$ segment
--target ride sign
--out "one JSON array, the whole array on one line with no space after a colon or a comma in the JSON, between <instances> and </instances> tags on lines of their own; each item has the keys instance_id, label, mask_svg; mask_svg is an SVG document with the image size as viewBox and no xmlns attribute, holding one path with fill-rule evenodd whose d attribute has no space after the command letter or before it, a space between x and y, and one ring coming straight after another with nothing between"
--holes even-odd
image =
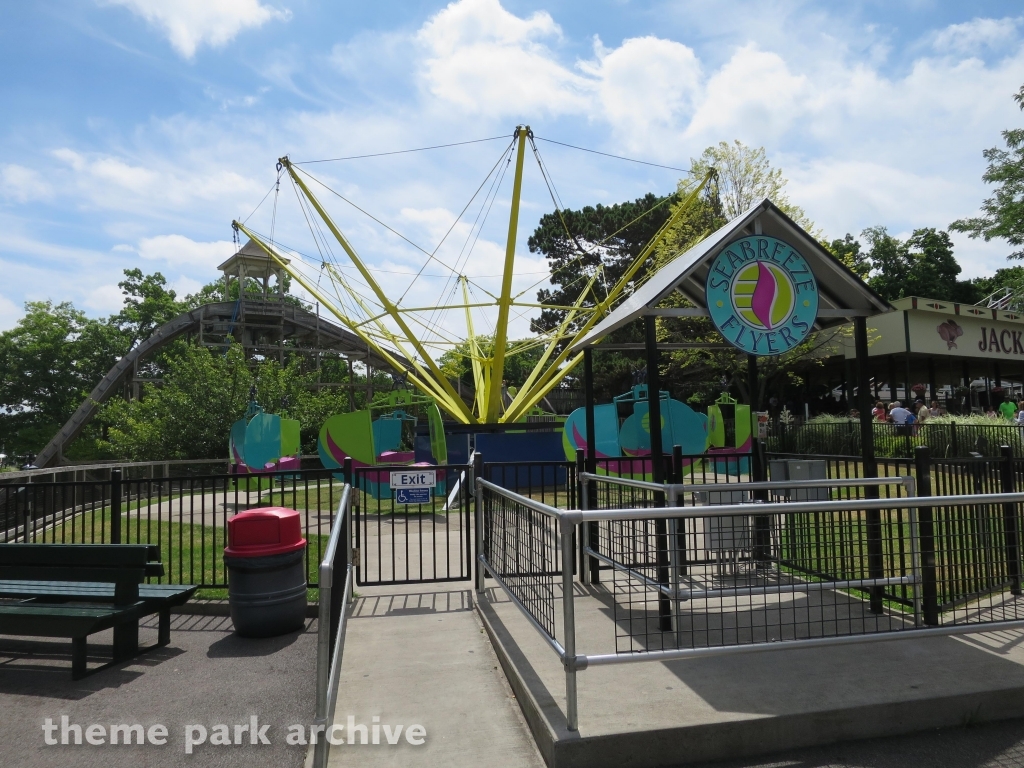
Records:
<instances>
[{"instance_id":1,"label":"ride sign","mask_svg":"<svg viewBox=\"0 0 1024 768\"><path fill-rule=\"evenodd\" d=\"M728 343L745 352L765 356L778 355L793 349L810 333L817 316L819 295L817 283L808 263L796 249L780 239L762 235L744 237L728 245L711 263L706 283L706 303L713 323Z\"/></svg>"},{"instance_id":2,"label":"ride sign","mask_svg":"<svg viewBox=\"0 0 1024 768\"><path fill-rule=\"evenodd\" d=\"M390 472L390 487L393 489L432 488L437 484L436 474L436 470L425 470L417 468L407 470Z\"/></svg>"}]
</instances>

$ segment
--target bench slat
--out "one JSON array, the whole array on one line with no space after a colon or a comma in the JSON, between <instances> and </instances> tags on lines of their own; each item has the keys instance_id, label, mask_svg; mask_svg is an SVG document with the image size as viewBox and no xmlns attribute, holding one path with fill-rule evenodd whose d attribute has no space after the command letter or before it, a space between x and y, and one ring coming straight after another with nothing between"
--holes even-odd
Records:
<instances>
[{"instance_id":1,"label":"bench slat","mask_svg":"<svg viewBox=\"0 0 1024 768\"><path fill-rule=\"evenodd\" d=\"M114 584L100 582L67 582L44 580L1 580L0 585L0 598L31 598L35 597L92 600L102 602L114 599ZM139 584L139 597L143 600L161 600L173 605L185 603L199 587L190 585L163 585Z\"/></svg>"},{"instance_id":2,"label":"bench slat","mask_svg":"<svg viewBox=\"0 0 1024 768\"><path fill-rule=\"evenodd\" d=\"M120 622L130 620L143 604L139 603L122 609L105 606L76 606L20 604L16 605L0 605L0 632L7 635L21 635L80 638L111 627Z\"/></svg>"},{"instance_id":3,"label":"bench slat","mask_svg":"<svg viewBox=\"0 0 1024 768\"><path fill-rule=\"evenodd\" d=\"M144 566L160 558L158 545L142 544L88 544L2 543L0 547L0 565L54 565L87 567L124 566Z\"/></svg>"},{"instance_id":4,"label":"bench slat","mask_svg":"<svg viewBox=\"0 0 1024 768\"><path fill-rule=\"evenodd\" d=\"M147 574L144 567L92 567L85 569L79 566L52 566L0 565L0 580L58 581L63 582L98 582L121 583L128 582L138 584L143 582Z\"/></svg>"}]
</instances>

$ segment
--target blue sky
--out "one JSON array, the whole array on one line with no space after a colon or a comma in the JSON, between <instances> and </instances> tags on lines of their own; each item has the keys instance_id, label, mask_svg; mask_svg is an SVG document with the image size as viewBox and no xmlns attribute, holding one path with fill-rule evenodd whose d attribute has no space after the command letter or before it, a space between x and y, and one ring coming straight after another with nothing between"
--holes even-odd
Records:
<instances>
[{"instance_id":1,"label":"blue sky","mask_svg":"<svg viewBox=\"0 0 1024 768\"><path fill-rule=\"evenodd\" d=\"M302 160L354 155L510 134L516 123L529 123L539 136L683 168L708 145L733 138L762 147L790 181L787 194L830 238L880 223L899 235L972 214L986 195L981 150L1000 143L1000 131L1023 122L1011 96L1024 81L1024 20L1017 2L682 2L461 0L449 5L437 2L317 3L306 0L38 0L7 4L0 34L3 110L0 115L0 329L15 324L26 299L70 300L95 316L117 311L121 269L160 270L181 293L217 278L216 265L231 252L231 219L249 215L274 183L278 156ZM429 250L435 246L505 146L499 141L425 153L308 166L316 176ZM673 189L679 173L602 158L543 143L540 148L566 206L609 203ZM335 198L328 207L390 291L403 292L424 256ZM525 184L515 285L522 291L543 278L544 263L526 251L525 239L552 202L537 172L531 169ZM498 270L507 218L507 182L464 270L485 285ZM295 252L314 253L316 247L290 189L283 185L273 226L277 237ZM1006 245L955 238L966 276L986 274L1005 264ZM445 280L428 271L409 291L409 302L433 306ZM439 254L453 262L471 230L458 226ZM274 195L249 220L258 230L270 231Z\"/></svg>"}]
</instances>

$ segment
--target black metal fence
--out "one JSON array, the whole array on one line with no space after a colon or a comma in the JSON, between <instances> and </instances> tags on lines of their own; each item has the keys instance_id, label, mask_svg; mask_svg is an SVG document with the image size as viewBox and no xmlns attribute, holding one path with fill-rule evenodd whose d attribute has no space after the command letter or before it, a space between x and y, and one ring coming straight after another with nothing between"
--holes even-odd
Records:
<instances>
[{"instance_id":1,"label":"black metal fence","mask_svg":"<svg viewBox=\"0 0 1024 768\"><path fill-rule=\"evenodd\" d=\"M480 483L478 502L481 507L482 533L480 542L482 553L491 573L534 621L535 625L552 640L556 640L556 601L561 595L561 586L558 582L561 571L561 536L558 520L530 505L530 499L516 500L503 493L496 483L492 486L486 480Z\"/></svg>"},{"instance_id":2,"label":"black metal fence","mask_svg":"<svg viewBox=\"0 0 1024 768\"><path fill-rule=\"evenodd\" d=\"M1010 510L1001 505L977 504L968 506L932 507L923 518L922 527L931 529L932 553L936 564L934 610L943 613L1003 590L1013 583L1022 566L1017 539L1024 528L1024 517L1016 504ZM919 494L946 496L1024 492L1024 458L1018 458L1008 446L1000 448L1000 457L933 458L927 446L917 448L914 459L881 459L877 461L878 477L911 475L916 478ZM819 457L775 454L769 457L823 462L828 479L865 477L863 461L858 457ZM840 576L839 561L831 557L830 547L818 547L811 558L805 548L800 558L791 557L790 566L808 573L836 577ZM905 515L895 509L883 511L877 523L884 534L891 529L902 529L908 525ZM909 598L905 588L886 592L883 599L906 605ZM818 529L846 525L839 519L818 521ZM842 541L845 535L825 532L816 541ZM906 551L890 553L892 557L906 558ZM860 489L856 498L866 498L864 489ZM882 496L892 492L882 489Z\"/></svg>"},{"instance_id":3,"label":"black metal fence","mask_svg":"<svg viewBox=\"0 0 1024 768\"><path fill-rule=\"evenodd\" d=\"M321 469L236 477L223 475L125 479L116 471L106 480L0 484L0 541L157 544L167 573L160 581L223 589L228 584L221 554L227 543L227 520L238 511L269 505L299 509L308 541L307 558L310 587L317 587L317 569L341 495L341 473ZM474 565L473 472L468 466L436 467L439 488L427 504L399 504L391 491L382 495L371 487L390 467L365 468L354 471L353 514L360 583L401 583L470 579ZM1019 539L1024 523L1017 506L976 504L931 509L930 518L935 566L935 610L942 613L1011 588L1019 581L1022 566ZM792 520L791 526L771 533L779 543L771 553L777 565L810 578L842 579L868 555L852 555L850 548L871 543L873 561L897 570L907 563L904 533L910 525L904 509L894 508L869 515L854 511ZM885 458L877 461L878 476L916 475L922 494L952 495L1024 491L1024 458L1015 458L1012 450L999 458L932 458L921 448L915 459ZM581 507L580 466L573 462L485 463L476 470L478 476L539 503L562 509ZM680 492L677 503L684 506L752 500L756 494L733 491L749 481L749 456L681 456L665 457L665 478L686 488L698 484L728 484L729 498L712 499ZM522 572L556 572L560 555L556 540L538 534L535 521L516 529L507 510L496 539L486 531L487 546L520 548L518 556L532 558ZM588 508L655 508L665 505L664 495L646 488L588 483ZM821 461L827 479L863 478L866 470L860 457L772 453L767 458ZM599 460L597 469L644 479L651 475L651 459ZM906 607L911 597L903 584L870 593L871 599ZM858 499L895 493L894 489L841 488L830 491L829 499ZM693 537L701 531L688 522L676 534ZM645 567L658 567L657 561L643 562L639 549L630 561ZM666 535L654 525L640 538ZM770 533L761 523L760 542ZM594 529L594 542L605 533ZM750 552L751 562L765 559Z\"/></svg>"},{"instance_id":4,"label":"black metal fence","mask_svg":"<svg viewBox=\"0 0 1024 768\"><path fill-rule=\"evenodd\" d=\"M927 446L935 457L967 457L974 453L992 457L999 456L999 446L1010 445L1016 455L1024 455L1024 427L1001 420L992 420L991 424L945 422L902 425L884 422L872 422L873 447L877 457L912 458L917 446ZM798 425L779 422L770 423L766 446L769 451L780 453L851 456L862 455L860 422L852 419L806 423Z\"/></svg>"},{"instance_id":5,"label":"black metal fence","mask_svg":"<svg viewBox=\"0 0 1024 768\"><path fill-rule=\"evenodd\" d=\"M628 653L755 644L820 637L897 631L914 627L913 599L906 601L910 611L874 610L867 596L872 589L910 589L913 576L909 542L901 525L885 525L873 533L862 512L778 514L769 503L761 515L723 513L714 506L692 511L691 516L667 521L610 520L602 523L598 550L615 563L608 588L613 598L616 653ZM766 521L767 545L762 556L756 556L759 520ZM878 564L872 561L872 536L886 556ZM825 558L831 573L813 574L811 568ZM659 532L657 523L669 523L667 533Z\"/></svg>"},{"instance_id":6,"label":"black metal fence","mask_svg":"<svg viewBox=\"0 0 1024 768\"><path fill-rule=\"evenodd\" d=\"M485 456L481 456L481 477L506 489L551 506L562 508L573 508L578 505L577 496L577 463L568 461L506 462L487 462Z\"/></svg>"},{"instance_id":7,"label":"black metal fence","mask_svg":"<svg viewBox=\"0 0 1024 768\"><path fill-rule=\"evenodd\" d=\"M158 479L124 479L116 469L107 480L0 485L0 542L99 543L142 543L158 545L166 573L154 583L193 584L209 588L227 588L227 577L221 553L227 545L227 521L234 513L255 507L282 506L302 512L304 534L307 539L306 562L310 587L317 587L317 569L340 497L342 484L330 471L321 469L243 476L216 475Z\"/></svg>"},{"instance_id":8,"label":"black metal fence","mask_svg":"<svg viewBox=\"0 0 1024 768\"><path fill-rule=\"evenodd\" d=\"M472 552L473 540L471 501L473 497L471 467L466 464L434 467L384 466L360 467L354 469L353 513L356 578L358 586L458 581L471 579L473 564ZM412 470L434 471L437 482L428 491L426 501L405 501L407 494L398 493L390 488L390 473Z\"/></svg>"}]
</instances>

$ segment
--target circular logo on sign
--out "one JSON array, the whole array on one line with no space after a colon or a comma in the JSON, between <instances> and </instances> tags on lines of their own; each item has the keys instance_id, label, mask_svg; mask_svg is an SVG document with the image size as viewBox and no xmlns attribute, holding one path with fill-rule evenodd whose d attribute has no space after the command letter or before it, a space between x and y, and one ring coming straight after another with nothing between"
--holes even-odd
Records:
<instances>
[{"instance_id":1,"label":"circular logo on sign","mask_svg":"<svg viewBox=\"0 0 1024 768\"><path fill-rule=\"evenodd\" d=\"M745 352L761 355L777 355L790 350L806 338L816 318L818 306L818 286L807 262L795 248L780 239L767 236L750 236L731 243L712 261L706 283L706 299L711 318L717 329L729 343Z\"/></svg>"}]
</instances>

